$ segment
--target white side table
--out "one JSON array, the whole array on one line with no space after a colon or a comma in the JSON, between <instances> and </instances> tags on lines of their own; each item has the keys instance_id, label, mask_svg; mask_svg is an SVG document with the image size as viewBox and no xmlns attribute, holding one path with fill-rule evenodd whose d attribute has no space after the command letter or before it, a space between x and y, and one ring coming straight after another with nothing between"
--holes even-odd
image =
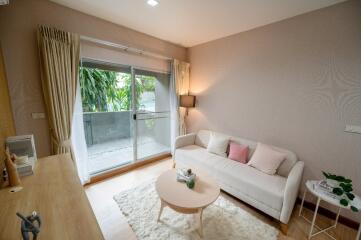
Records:
<instances>
[{"instance_id":1,"label":"white side table","mask_svg":"<svg viewBox=\"0 0 361 240\"><path fill-rule=\"evenodd\" d=\"M331 238L337 240L332 236L327 232L327 231L333 228L336 228L341 209L351 209L348 207L346 207L340 204L338 199L331 196L324 191L317 189L316 186L320 181L307 181L306 184L306 189L304 193L299 214L299 216L303 217L305 220L311 224L310 233L309 231L308 239L310 239L315 236L321 233L325 233L327 235ZM338 212L334 224L328 228L322 229L318 226L315 223L316 218L319 206L321 200L322 200L331 204L338 207ZM304 216L302 214L303 206L305 198L306 195L308 191L317 197L317 201L315 210L312 221L311 221ZM361 209L361 199L360 197L355 195L355 199L353 200L352 204L359 209ZM360 240L361 228L361 223L356 237L356 240ZM318 229L320 231L313 233L313 232L314 227Z\"/></svg>"}]
</instances>

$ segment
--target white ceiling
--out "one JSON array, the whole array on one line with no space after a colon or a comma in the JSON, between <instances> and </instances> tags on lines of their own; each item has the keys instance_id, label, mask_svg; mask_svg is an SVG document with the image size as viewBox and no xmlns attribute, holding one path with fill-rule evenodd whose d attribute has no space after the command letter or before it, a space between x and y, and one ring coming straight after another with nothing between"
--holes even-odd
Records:
<instances>
[{"instance_id":1,"label":"white ceiling","mask_svg":"<svg viewBox=\"0 0 361 240\"><path fill-rule=\"evenodd\" d=\"M148 0L50 0L57 3L77 10L109 21L150 35L182 46L189 47L237 33L278 21L344 1L345 0L159 0L160 3L155 7L150 6L145 2Z\"/></svg>"}]
</instances>

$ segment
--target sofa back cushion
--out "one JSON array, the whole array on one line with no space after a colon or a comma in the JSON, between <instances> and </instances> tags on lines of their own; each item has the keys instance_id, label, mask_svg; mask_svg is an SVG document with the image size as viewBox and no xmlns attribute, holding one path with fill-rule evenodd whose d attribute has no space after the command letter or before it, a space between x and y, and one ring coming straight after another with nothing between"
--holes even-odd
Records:
<instances>
[{"instance_id":1,"label":"sofa back cushion","mask_svg":"<svg viewBox=\"0 0 361 240\"><path fill-rule=\"evenodd\" d=\"M207 148L207 150L208 152L216 154L223 157L227 157L227 151L229 143L229 136L212 132Z\"/></svg>"},{"instance_id":2,"label":"sofa back cushion","mask_svg":"<svg viewBox=\"0 0 361 240\"><path fill-rule=\"evenodd\" d=\"M267 174L274 175L277 171L282 162L285 160L287 154L274 150L274 148L265 144L259 143L258 143L257 147L252 157L248 163L248 165L253 167Z\"/></svg>"},{"instance_id":3,"label":"sofa back cushion","mask_svg":"<svg viewBox=\"0 0 361 240\"><path fill-rule=\"evenodd\" d=\"M245 164L247 163L248 159L249 148L247 145L241 144L236 143L231 141L229 144L229 153L228 158L239 162Z\"/></svg>"},{"instance_id":4,"label":"sofa back cushion","mask_svg":"<svg viewBox=\"0 0 361 240\"><path fill-rule=\"evenodd\" d=\"M249 161L253 154L257 146L257 142L250 140L245 139L236 137L230 137L231 141L239 144L246 145L249 147L248 156L247 161Z\"/></svg>"},{"instance_id":5,"label":"sofa back cushion","mask_svg":"<svg viewBox=\"0 0 361 240\"><path fill-rule=\"evenodd\" d=\"M212 131L206 130L199 130L197 134L195 140L195 144L204 148L207 148L208 146L208 145Z\"/></svg>"},{"instance_id":6,"label":"sofa back cushion","mask_svg":"<svg viewBox=\"0 0 361 240\"><path fill-rule=\"evenodd\" d=\"M276 174L281 175L279 176L287 177L292 168L298 160L296 154L288 150L273 146L272 146L274 149L278 151L286 154L286 159L283 161L278 169ZM212 131L208 130L200 130L197 134L195 140L195 144L204 148L207 148ZM230 136L230 141L232 141L241 144L248 145L249 147L249 153L248 160L251 158L257 146L257 142L255 141L249 140L247 139Z\"/></svg>"}]
</instances>

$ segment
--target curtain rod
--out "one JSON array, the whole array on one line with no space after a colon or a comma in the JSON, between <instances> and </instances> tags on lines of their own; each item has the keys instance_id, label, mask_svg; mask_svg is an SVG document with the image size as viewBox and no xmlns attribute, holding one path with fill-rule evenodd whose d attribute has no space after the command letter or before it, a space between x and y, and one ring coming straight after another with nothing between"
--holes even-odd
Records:
<instances>
[{"instance_id":1,"label":"curtain rod","mask_svg":"<svg viewBox=\"0 0 361 240\"><path fill-rule=\"evenodd\" d=\"M124 45L111 42L94 38L86 36L81 35L80 38L82 40L94 43L103 45L120 49L127 52L134 53L139 55L143 55L149 57L166 60L172 60L172 58L162 55L150 52L147 51L134 48Z\"/></svg>"}]
</instances>

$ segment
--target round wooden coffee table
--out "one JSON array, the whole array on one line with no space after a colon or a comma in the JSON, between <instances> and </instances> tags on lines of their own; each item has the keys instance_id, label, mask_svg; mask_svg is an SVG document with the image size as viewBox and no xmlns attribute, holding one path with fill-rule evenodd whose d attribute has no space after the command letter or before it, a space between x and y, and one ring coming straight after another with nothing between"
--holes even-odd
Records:
<instances>
[{"instance_id":1,"label":"round wooden coffee table","mask_svg":"<svg viewBox=\"0 0 361 240\"><path fill-rule=\"evenodd\" d=\"M185 183L178 182L176 179L176 170L172 169L165 172L159 176L156 182L156 189L159 196L161 200L161 206L160 211L158 217L158 222L160 218L164 207L167 206L180 213L187 214L197 214L199 223L199 234L202 238L203 233L202 226L202 215L203 211L206 207L214 202L218 197L220 193L220 187L213 179L209 177L205 174L196 172L197 175L195 183L195 187L193 189L189 189Z\"/></svg>"}]
</instances>

